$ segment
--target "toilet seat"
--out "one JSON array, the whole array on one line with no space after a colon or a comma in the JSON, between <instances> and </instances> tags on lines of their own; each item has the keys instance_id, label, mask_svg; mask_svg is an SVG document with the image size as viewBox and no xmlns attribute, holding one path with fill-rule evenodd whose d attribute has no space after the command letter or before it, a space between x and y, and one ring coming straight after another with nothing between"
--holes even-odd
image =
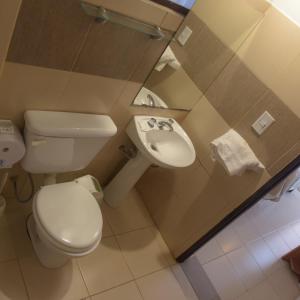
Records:
<instances>
[{"instance_id":1,"label":"toilet seat","mask_svg":"<svg viewBox=\"0 0 300 300\"><path fill-rule=\"evenodd\" d=\"M101 211L97 202L88 190L74 182L66 182L68 183L56 184L42 187L40 191L35 196L33 204L33 212L40 238L57 249L63 251L67 254L75 255L90 252L96 248L101 238L103 222Z\"/></svg>"}]
</instances>

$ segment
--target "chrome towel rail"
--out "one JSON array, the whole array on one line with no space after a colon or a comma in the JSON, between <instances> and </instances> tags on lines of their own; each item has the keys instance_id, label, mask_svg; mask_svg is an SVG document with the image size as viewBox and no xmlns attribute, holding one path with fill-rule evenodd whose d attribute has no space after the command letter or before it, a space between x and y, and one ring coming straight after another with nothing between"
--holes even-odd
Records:
<instances>
[{"instance_id":1,"label":"chrome towel rail","mask_svg":"<svg viewBox=\"0 0 300 300\"><path fill-rule=\"evenodd\" d=\"M111 22L146 34L150 36L151 38L160 40L164 39L166 40L170 40L173 38L173 34L169 31L163 30L160 27L145 23L136 19L121 14L110 10L108 10L101 6L97 6L83 1L80 1L83 9L87 15L94 17L96 21L101 22Z\"/></svg>"}]
</instances>

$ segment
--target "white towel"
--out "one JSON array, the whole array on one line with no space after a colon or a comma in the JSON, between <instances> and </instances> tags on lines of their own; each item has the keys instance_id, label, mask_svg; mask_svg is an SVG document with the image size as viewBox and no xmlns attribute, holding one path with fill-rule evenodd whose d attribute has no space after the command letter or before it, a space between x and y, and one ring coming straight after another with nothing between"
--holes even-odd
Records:
<instances>
[{"instance_id":1,"label":"white towel","mask_svg":"<svg viewBox=\"0 0 300 300\"><path fill-rule=\"evenodd\" d=\"M260 162L245 140L234 130L230 129L227 133L211 142L211 150L212 158L222 164L226 171L230 176L237 175L242 175L247 169L252 170L258 172L264 168L263 164Z\"/></svg>"},{"instance_id":2,"label":"white towel","mask_svg":"<svg viewBox=\"0 0 300 300\"><path fill-rule=\"evenodd\" d=\"M161 71L168 65L174 69L177 70L181 67L181 65L177 59L174 53L170 47L171 46L168 46L165 51L162 55L159 61L155 67L155 70L160 72Z\"/></svg>"}]
</instances>

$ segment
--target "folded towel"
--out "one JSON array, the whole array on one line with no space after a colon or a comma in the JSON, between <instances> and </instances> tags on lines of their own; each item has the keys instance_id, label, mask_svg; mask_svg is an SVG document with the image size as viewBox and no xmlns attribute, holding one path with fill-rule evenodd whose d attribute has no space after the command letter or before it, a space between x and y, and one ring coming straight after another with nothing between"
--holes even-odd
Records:
<instances>
[{"instance_id":1,"label":"folded towel","mask_svg":"<svg viewBox=\"0 0 300 300\"><path fill-rule=\"evenodd\" d=\"M230 129L227 133L211 142L211 150L212 158L222 164L226 171L230 176L237 175L242 175L247 169L252 170L257 172L265 168L263 165L258 159L245 140L234 130Z\"/></svg>"},{"instance_id":2,"label":"folded towel","mask_svg":"<svg viewBox=\"0 0 300 300\"><path fill-rule=\"evenodd\" d=\"M164 53L162 55L159 61L155 67L155 70L160 72L161 71L168 65L174 69L176 70L180 68L181 66L170 46L168 46Z\"/></svg>"}]
</instances>

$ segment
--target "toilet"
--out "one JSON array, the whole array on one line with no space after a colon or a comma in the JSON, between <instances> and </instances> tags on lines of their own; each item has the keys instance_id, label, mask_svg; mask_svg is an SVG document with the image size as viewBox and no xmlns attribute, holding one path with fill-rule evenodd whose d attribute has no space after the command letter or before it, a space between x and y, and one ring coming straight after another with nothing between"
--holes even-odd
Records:
<instances>
[{"instance_id":1,"label":"toilet","mask_svg":"<svg viewBox=\"0 0 300 300\"><path fill-rule=\"evenodd\" d=\"M76 181L61 183L56 183L55 174L75 171L83 169L88 165L112 136L116 134L117 129L110 117L102 115L40 111L26 111L25 116L25 137L26 153L21 163L23 168L29 173L38 174L45 174L45 185L34 195L32 213L27 222L28 231L35 251L42 265L48 268L58 268L67 263L70 258L82 256L89 254L97 247L101 239L103 221L99 203L88 188Z\"/></svg>"}]
</instances>

